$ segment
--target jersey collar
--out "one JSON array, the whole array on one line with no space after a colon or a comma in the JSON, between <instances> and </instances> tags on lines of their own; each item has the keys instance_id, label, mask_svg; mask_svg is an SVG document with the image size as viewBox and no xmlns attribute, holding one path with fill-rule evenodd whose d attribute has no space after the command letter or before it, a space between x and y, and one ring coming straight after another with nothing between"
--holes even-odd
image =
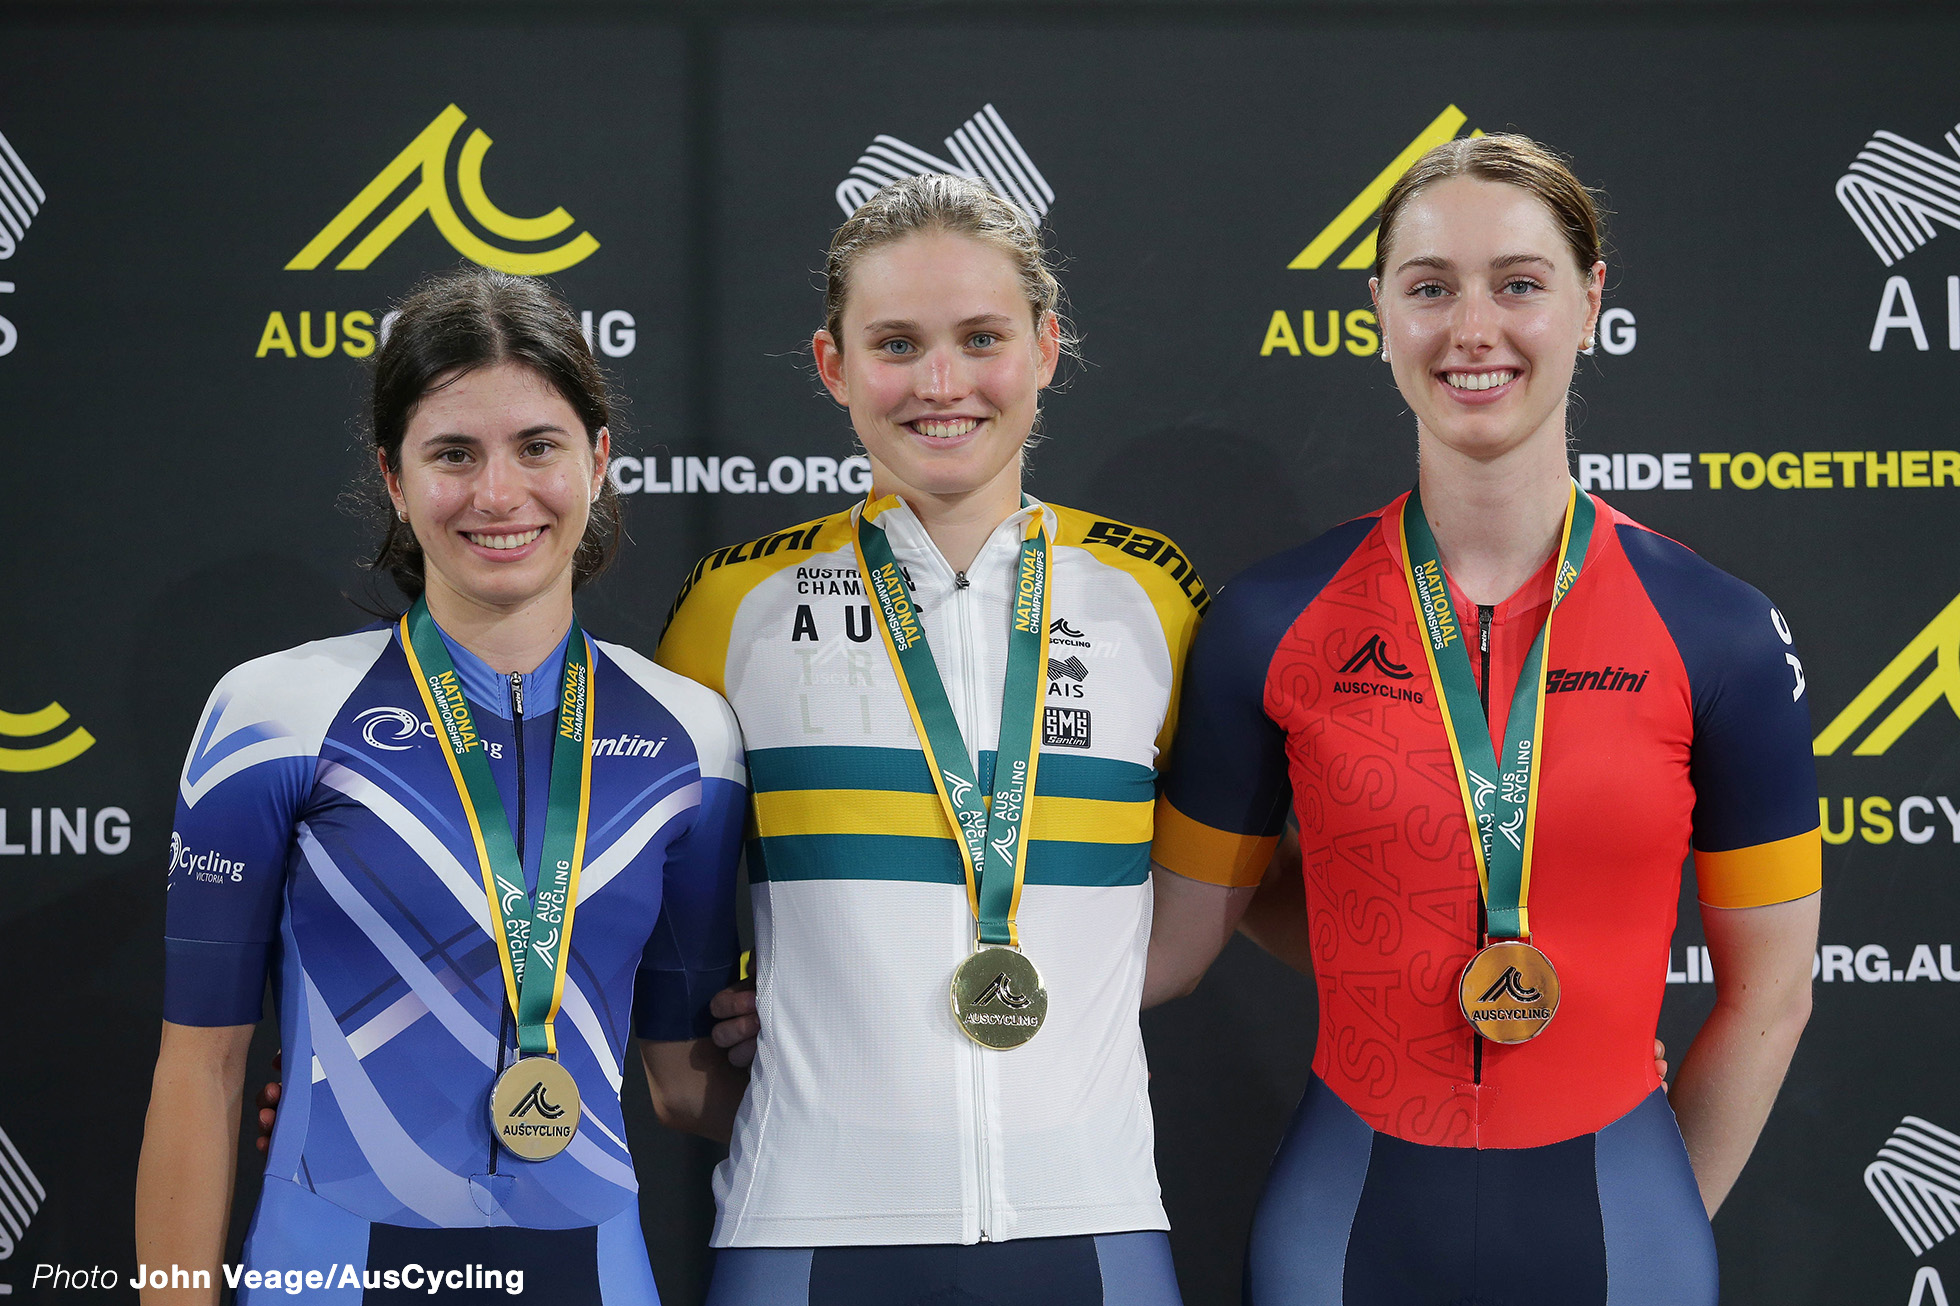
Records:
<instances>
[{"instance_id":1,"label":"jersey collar","mask_svg":"<svg viewBox=\"0 0 1960 1306\"><path fill-rule=\"evenodd\" d=\"M452 638L437 625L437 629L449 653L468 699L479 707L504 720L512 720L510 677L497 671ZM536 668L520 677L526 720L553 713L558 708L558 690L570 633L568 628L567 634Z\"/></svg>"}]
</instances>

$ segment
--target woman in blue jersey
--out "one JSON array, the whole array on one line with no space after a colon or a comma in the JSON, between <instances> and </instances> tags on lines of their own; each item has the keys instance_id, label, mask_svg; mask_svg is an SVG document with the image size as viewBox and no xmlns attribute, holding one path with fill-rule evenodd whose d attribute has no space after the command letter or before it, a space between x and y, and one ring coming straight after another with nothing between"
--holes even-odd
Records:
<instances>
[{"instance_id":1,"label":"woman in blue jersey","mask_svg":"<svg viewBox=\"0 0 1960 1306\"><path fill-rule=\"evenodd\" d=\"M375 363L371 433L392 516L375 562L413 602L401 620L246 662L222 679L204 712L181 777L169 886L163 1031L138 1178L135 1231L142 1263L213 1272L209 1286L177 1299L211 1301L228 1281L246 1302L281 1299L299 1281L314 1300L356 1304L366 1293L488 1291L603 1306L656 1304L619 1104L628 1036L635 1033L660 1116L674 1126L726 1138L741 1079L706 1041L708 996L726 982L734 959L733 878L746 792L738 730L715 694L580 630L572 593L610 559L616 511L604 473L610 444L607 388L568 308L538 282L474 268L427 282L404 305ZM271 975L287 1080L242 1266L223 1274L244 1059Z\"/></svg>"},{"instance_id":2,"label":"woman in blue jersey","mask_svg":"<svg viewBox=\"0 0 1960 1306\"><path fill-rule=\"evenodd\" d=\"M725 996L730 1044L761 1031L729 1161L718 1171L713 1306L887 1306L947 1302L1037 1306L1174 1306L1178 1299L1158 1186L1138 1015L1150 908L1148 855L1155 768L1172 731L1178 675L1206 595L1188 559L1161 535L1029 497L1022 456L1066 340L1057 285L1033 221L978 181L936 174L894 183L872 197L834 235L827 262L826 318L813 343L819 373L870 457L874 484L864 504L709 554L688 580L660 646L659 661L724 693L740 720L751 758L755 831L747 860L755 905L759 991Z\"/></svg>"}]
</instances>

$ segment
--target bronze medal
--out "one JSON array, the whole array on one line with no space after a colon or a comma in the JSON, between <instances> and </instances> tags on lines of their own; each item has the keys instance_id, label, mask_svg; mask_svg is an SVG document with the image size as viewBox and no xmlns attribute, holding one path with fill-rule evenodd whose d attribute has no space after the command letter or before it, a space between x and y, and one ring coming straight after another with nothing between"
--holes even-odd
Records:
<instances>
[{"instance_id":1,"label":"bronze medal","mask_svg":"<svg viewBox=\"0 0 1960 1306\"><path fill-rule=\"evenodd\" d=\"M995 946L978 949L957 967L951 985L952 1011L961 1030L976 1043L998 1050L1013 1049L1032 1039L1044 1023L1049 1001L1036 967L1017 949Z\"/></svg>"},{"instance_id":2,"label":"bronze medal","mask_svg":"<svg viewBox=\"0 0 1960 1306\"><path fill-rule=\"evenodd\" d=\"M521 1058L499 1076L493 1088L489 1103L493 1132L503 1148L520 1159L536 1161L552 1158L570 1146L581 1117L580 1095L574 1078L555 1059L541 1055Z\"/></svg>"},{"instance_id":3,"label":"bronze medal","mask_svg":"<svg viewBox=\"0 0 1960 1306\"><path fill-rule=\"evenodd\" d=\"M1519 940L1502 940L1485 947L1470 960L1462 975L1459 994L1461 1010L1478 1035L1502 1045L1527 1042L1543 1031L1556 1013L1560 997L1559 977L1542 950Z\"/></svg>"}]
</instances>

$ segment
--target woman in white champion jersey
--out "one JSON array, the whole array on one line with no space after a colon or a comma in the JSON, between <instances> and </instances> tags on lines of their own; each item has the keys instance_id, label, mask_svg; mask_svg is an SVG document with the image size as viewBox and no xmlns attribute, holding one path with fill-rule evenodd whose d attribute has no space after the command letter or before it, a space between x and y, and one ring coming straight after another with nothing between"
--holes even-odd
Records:
<instances>
[{"instance_id":1,"label":"woman in white champion jersey","mask_svg":"<svg viewBox=\"0 0 1960 1306\"><path fill-rule=\"evenodd\" d=\"M729 1158L718 1173L713 1306L904 1306L931 1301L1024 1306L1172 1306L1179 1301L1153 1160L1154 1141L1138 1018L1151 925L1149 850L1156 774L1172 733L1181 663L1207 598L1191 562L1162 535L1028 497L1021 457L1069 336L1039 233L1025 214L975 180L939 175L900 181L878 193L838 230L828 253L825 325L812 340L820 374L870 456L874 487L861 505L709 554L684 585L657 660L725 694L742 724L754 794L748 861L756 911L758 991L719 996L717 1040L754 1065Z\"/></svg>"}]
</instances>

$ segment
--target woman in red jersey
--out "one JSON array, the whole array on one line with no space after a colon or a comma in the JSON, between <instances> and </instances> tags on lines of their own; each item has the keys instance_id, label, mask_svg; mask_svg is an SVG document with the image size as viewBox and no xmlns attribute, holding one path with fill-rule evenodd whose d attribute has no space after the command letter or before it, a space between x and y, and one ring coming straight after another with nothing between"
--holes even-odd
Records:
<instances>
[{"instance_id":1,"label":"woman in red jersey","mask_svg":"<svg viewBox=\"0 0 1960 1306\"><path fill-rule=\"evenodd\" d=\"M1385 199L1372 289L1395 382L1417 420L1418 486L1407 496L1250 569L1220 594L1193 649L1153 851L1157 900L1148 1000L1189 989L1242 912L1248 934L1317 979L1320 1016L1313 1080L1276 1157L1252 1234L1247 1300L1261 1306L1712 1304L1718 1288L1709 1216L1733 1186L1765 1121L1807 1017L1821 882L1816 793L1802 676L1785 619L1761 594L1577 488L1567 467L1567 399L1578 354L1590 346L1604 284L1597 209L1557 157L1521 136L1448 142L1419 160ZM1719 996L1666 1096L1651 1058L1683 861L1690 849ZM1292 809L1304 872L1281 877L1246 911Z\"/></svg>"}]
</instances>

